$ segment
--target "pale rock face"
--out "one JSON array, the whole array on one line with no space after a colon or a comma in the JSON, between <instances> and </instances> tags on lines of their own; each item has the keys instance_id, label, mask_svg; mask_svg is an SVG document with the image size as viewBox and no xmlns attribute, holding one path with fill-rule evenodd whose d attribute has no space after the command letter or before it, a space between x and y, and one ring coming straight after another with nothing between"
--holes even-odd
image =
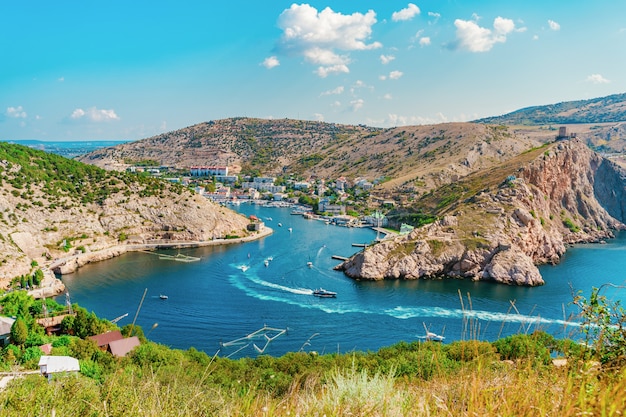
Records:
<instances>
[{"instance_id":1,"label":"pale rock face","mask_svg":"<svg viewBox=\"0 0 626 417\"><path fill-rule=\"evenodd\" d=\"M6 287L13 278L32 273L36 267L46 266L59 258L55 273L66 274L87 263L111 258L126 251L125 244L145 244L168 239L181 242L206 241L231 235L246 236L249 220L243 216L211 202L200 196L187 192L180 194L165 192L164 198L152 196L141 197L134 193L127 196L120 193L110 196L102 205L92 204L84 205L72 204L67 208L58 207L50 209L47 203L40 207L33 205L22 206L25 200L8 192L0 193L0 209L2 214L0 224L0 286ZM36 185L32 189L36 198L41 200L45 198ZM63 250L62 244L65 240L70 243L68 250ZM127 236L127 240L119 240L122 233Z\"/></svg>"},{"instance_id":2,"label":"pale rock face","mask_svg":"<svg viewBox=\"0 0 626 417\"><path fill-rule=\"evenodd\" d=\"M546 263L558 263L566 248L565 244L602 241L613 236L612 230L625 228L623 223L626 212L626 175L619 167L591 151L581 142L573 140L560 143L524 167L515 179L493 191L481 193L475 197L475 205L467 208L483 223L483 232L468 237L467 230L472 230L468 214L460 212L453 216L449 215L434 223L415 230L409 234L368 248L337 267L347 275L356 279L412 279L450 276L478 280L488 280L511 285L540 285L544 283L536 265Z\"/></svg>"}]
</instances>

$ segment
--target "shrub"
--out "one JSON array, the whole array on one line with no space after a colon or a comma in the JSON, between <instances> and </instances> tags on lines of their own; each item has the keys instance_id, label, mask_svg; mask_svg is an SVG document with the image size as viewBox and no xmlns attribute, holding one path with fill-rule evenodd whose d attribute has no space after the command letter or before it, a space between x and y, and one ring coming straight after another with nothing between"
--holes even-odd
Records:
<instances>
[{"instance_id":1,"label":"shrub","mask_svg":"<svg viewBox=\"0 0 626 417\"><path fill-rule=\"evenodd\" d=\"M534 335L516 334L499 340L495 341L493 345L502 358L510 360L526 359L537 364L547 364L551 362L550 351L543 343L542 338Z\"/></svg>"}]
</instances>

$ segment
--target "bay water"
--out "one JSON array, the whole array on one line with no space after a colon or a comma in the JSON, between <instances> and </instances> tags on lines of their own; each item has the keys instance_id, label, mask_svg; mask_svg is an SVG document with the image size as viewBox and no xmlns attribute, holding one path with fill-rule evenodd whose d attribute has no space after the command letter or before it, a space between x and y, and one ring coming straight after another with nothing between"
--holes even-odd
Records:
<instances>
[{"instance_id":1,"label":"bay water","mask_svg":"<svg viewBox=\"0 0 626 417\"><path fill-rule=\"evenodd\" d=\"M578 310L571 304L574 293L580 290L587 296L591 289L607 283L625 286L626 234L621 234L606 243L571 247L559 265L540 267L547 285L531 288L453 279L373 282L353 280L332 269L339 263L332 255L349 256L362 248L351 245L373 242L377 234L370 229L337 227L291 214L289 208L271 208L242 203L237 209L247 215L254 214L275 231L271 236L249 243L181 250L186 255L201 257L200 261L188 263L165 260L149 253L129 253L117 258L83 267L75 273L62 277L72 301L104 318L113 319L128 314L117 322L122 326L136 320L151 340L179 349L194 347L211 355L239 357L260 354L281 355L290 351L315 351L322 353L375 350L398 342L424 339L426 330L445 336L445 342L464 339L494 340L510 334L541 329L560 337L574 337L579 329L573 316ZM626 290L609 287L602 292L612 299L626 300ZM338 293L336 298L316 298L311 291L321 287ZM56 299L64 303L65 294ZM146 296L138 310L145 290ZM174 255L178 251L163 251Z\"/></svg>"}]
</instances>

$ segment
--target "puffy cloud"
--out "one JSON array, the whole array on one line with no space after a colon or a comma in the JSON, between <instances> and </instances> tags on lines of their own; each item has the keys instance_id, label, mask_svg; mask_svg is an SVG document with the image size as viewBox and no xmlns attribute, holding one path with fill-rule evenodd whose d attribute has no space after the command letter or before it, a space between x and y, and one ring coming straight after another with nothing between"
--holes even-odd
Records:
<instances>
[{"instance_id":1,"label":"puffy cloud","mask_svg":"<svg viewBox=\"0 0 626 417\"><path fill-rule=\"evenodd\" d=\"M499 17L494 19L493 30L481 27L474 21L468 21L456 19L454 23L457 29L456 33L457 39L456 43L453 45L454 49L464 49L473 52L488 52L497 43L502 43L506 42L507 35L515 30L515 23L510 19Z\"/></svg>"},{"instance_id":2,"label":"puffy cloud","mask_svg":"<svg viewBox=\"0 0 626 417\"><path fill-rule=\"evenodd\" d=\"M421 37L419 40L419 44L422 46L427 46L431 44L431 40L430 37Z\"/></svg>"},{"instance_id":3,"label":"puffy cloud","mask_svg":"<svg viewBox=\"0 0 626 417\"><path fill-rule=\"evenodd\" d=\"M402 77L403 76L403 72L399 71L392 71L391 73L390 71L389 78L395 80L396 80Z\"/></svg>"},{"instance_id":4,"label":"puffy cloud","mask_svg":"<svg viewBox=\"0 0 626 417\"><path fill-rule=\"evenodd\" d=\"M552 20L548 20L548 23L551 30L556 31L560 30L560 24Z\"/></svg>"},{"instance_id":5,"label":"puffy cloud","mask_svg":"<svg viewBox=\"0 0 626 417\"><path fill-rule=\"evenodd\" d=\"M355 112L362 108L364 104L364 100L362 99L357 99L350 102L350 104L351 109Z\"/></svg>"},{"instance_id":6,"label":"puffy cloud","mask_svg":"<svg viewBox=\"0 0 626 417\"><path fill-rule=\"evenodd\" d=\"M70 116L70 119L75 121L86 120L92 122L105 122L112 121L120 119L113 109L98 109L95 107L91 107L90 109L84 110L80 108L75 109Z\"/></svg>"},{"instance_id":7,"label":"puffy cloud","mask_svg":"<svg viewBox=\"0 0 626 417\"><path fill-rule=\"evenodd\" d=\"M410 20L417 15L421 13L419 7L412 3L409 3L407 7L399 11L392 14L392 21L405 21Z\"/></svg>"},{"instance_id":8,"label":"puffy cloud","mask_svg":"<svg viewBox=\"0 0 626 417\"><path fill-rule=\"evenodd\" d=\"M594 84L605 84L610 83L610 80L609 80L605 78L600 74L592 74L588 76L586 80Z\"/></svg>"},{"instance_id":9,"label":"puffy cloud","mask_svg":"<svg viewBox=\"0 0 626 417\"><path fill-rule=\"evenodd\" d=\"M8 107L6 110L5 115L11 118L21 118L23 119L27 117L27 114L24 110L22 106L18 106L16 107Z\"/></svg>"},{"instance_id":10,"label":"puffy cloud","mask_svg":"<svg viewBox=\"0 0 626 417\"><path fill-rule=\"evenodd\" d=\"M344 86L339 86L332 90L328 90L322 93L321 92L321 96L334 95L339 95L343 93L344 91Z\"/></svg>"},{"instance_id":11,"label":"puffy cloud","mask_svg":"<svg viewBox=\"0 0 626 417\"><path fill-rule=\"evenodd\" d=\"M349 73L349 68L344 64L336 64L338 65L326 66L328 67L320 66L315 72L316 74L322 78L326 78L328 75L344 73Z\"/></svg>"},{"instance_id":12,"label":"puffy cloud","mask_svg":"<svg viewBox=\"0 0 626 417\"><path fill-rule=\"evenodd\" d=\"M394 60L395 60L395 56L391 55L380 55L380 59L382 64L385 65Z\"/></svg>"},{"instance_id":13,"label":"puffy cloud","mask_svg":"<svg viewBox=\"0 0 626 417\"><path fill-rule=\"evenodd\" d=\"M271 57L267 57L261 64L263 66L268 69L271 69L275 67L280 65L280 63L276 56L269 56Z\"/></svg>"},{"instance_id":14,"label":"puffy cloud","mask_svg":"<svg viewBox=\"0 0 626 417\"><path fill-rule=\"evenodd\" d=\"M349 15L337 13L328 7L320 12L315 8L307 4L298 5L294 3L290 8L283 11L279 17L278 24L283 33L277 49L286 54L303 56L307 62L320 66L315 72L321 77L325 77L330 74L348 73L350 60L348 55L343 55L337 51L345 52L376 49L382 46L379 42L366 43L372 32L372 27L376 22L376 13L370 9L366 14L356 13Z\"/></svg>"}]
</instances>

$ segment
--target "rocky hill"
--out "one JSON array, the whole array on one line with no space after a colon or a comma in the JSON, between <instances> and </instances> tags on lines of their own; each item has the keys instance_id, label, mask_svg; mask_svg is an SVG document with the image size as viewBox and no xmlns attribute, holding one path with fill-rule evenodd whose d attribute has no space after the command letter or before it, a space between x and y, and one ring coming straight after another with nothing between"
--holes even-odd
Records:
<instances>
[{"instance_id":1,"label":"rocky hill","mask_svg":"<svg viewBox=\"0 0 626 417\"><path fill-rule=\"evenodd\" d=\"M422 126L412 126L384 129L292 120L269 120L236 118L203 123L173 132L111 148L102 149L79 158L83 162L110 169L125 169L128 165L148 162L184 169L194 165L228 165L232 172L259 172L270 175L279 175L285 173L331 178L342 176L350 178L384 179L383 190L408 189L424 192L480 169L502 162L533 146L553 140L555 132L515 130L506 127L467 123L456 123Z\"/></svg>"},{"instance_id":2,"label":"rocky hill","mask_svg":"<svg viewBox=\"0 0 626 417\"><path fill-rule=\"evenodd\" d=\"M586 124L626 122L626 93L622 93L594 99L571 101L548 105L527 107L501 116L489 117L475 121L479 123L515 125Z\"/></svg>"},{"instance_id":3,"label":"rocky hill","mask_svg":"<svg viewBox=\"0 0 626 417\"><path fill-rule=\"evenodd\" d=\"M611 237L613 230L624 228L626 201L625 185L626 173L614 163L599 156L579 140L565 140L546 145L526 152L500 166L480 171L422 197L416 204L417 208L440 219L407 235L384 241L366 249L339 266L347 275L357 279L406 279L452 277L486 280L518 285L541 285L543 281L536 264L558 262L568 243L595 242Z\"/></svg>"},{"instance_id":4,"label":"rocky hill","mask_svg":"<svg viewBox=\"0 0 626 417\"><path fill-rule=\"evenodd\" d=\"M112 248L117 248L117 254L130 244L140 244L178 242L200 242L228 236L246 236L247 218L216 205L182 187L156 180L123 173L112 172L18 145L0 143L0 285L6 286L11 279L24 274L32 273L35 267L49 265L52 260L82 253L91 254L94 260L113 256Z\"/></svg>"},{"instance_id":5,"label":"rocky hill","mask_svg":"<svg viewBox=\"0 0 626 417\"><path fill-rule=\"evenodd\" d=\"M599 152L616 153L626 153L626 93L622 93L594 99L572 101L540 106L535 106L524 108L504 115L475 120L478 123L506 125L518 128L522 126L525 131L532 131L534 126L536 132L549 130L556 133L559 126L565 126L580 139Z\"/></svg>"}]
</instances>

